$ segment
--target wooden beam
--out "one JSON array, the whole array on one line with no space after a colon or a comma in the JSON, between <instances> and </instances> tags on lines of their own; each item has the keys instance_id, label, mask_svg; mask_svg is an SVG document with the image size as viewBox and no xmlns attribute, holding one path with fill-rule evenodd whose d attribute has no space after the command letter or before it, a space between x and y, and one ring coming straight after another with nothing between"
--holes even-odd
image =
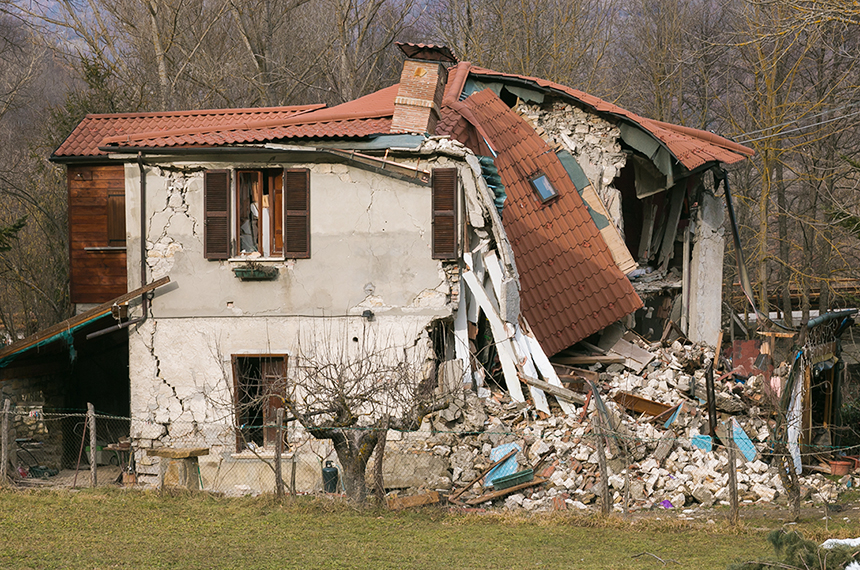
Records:
<instances>
[{"instance_id":1,"label":"wooden beam","mask_svg":"<svg viewBox=\"0 0 860 570\"><path fill-rule=\"evenodd\" d=\"M557 356L552 358L552 361L562 364L574 366L596 364L625 364L625 358L618 356L600 356L577 356L573 357L567 356Z\"/></svg>"},{"instance_id":2,"label":"wooden beam","mask_svg":"<svg viewBox=\"0 0 860 570\"><path fill-rule=\"evenodd\" d=\"M79 325L109 313L113 305L127 302L134 298L166 284L171 280L168 275L158 280L113 299L94 308L49 327L9 346L0 351L0 359L15 354L33 346L61 332L70 330Z\"/></svg>"},{"instance_id":3,"label":"wooden beam","mask_svg":"<svg viewBox=\"0 0 860 570\"><path fill-rule=\"evenodd\" d=\"M448 501L455 501L465 492L484 477L495 467L504 462L518 452L518 449L513 449L504 456L486 468L475 478L464 487L448 497Z\"/></svg>"},{"instance_id":4,"label":"wooden beam","mask_svg":"<svg viewBox=\"0 0 860 570\"><path fill-rule=\"evenodd\" d=\"M488 493L466 501L467 504L472 505L476 505L502 497L520 490L539 485L547 481L547 479L536 478L531 481L504 489Z\"/></svg>"},{"instance_id":5,"label":"wooden beam","mask_svg":"<svg viewBox=\"0 0 860 570\"><path fill-rule=\"evenodd\" d=\"M524 375L522 378L525 383L540 389L554 396L580 405L584 405L586 400L582 395L562 387L555 386L546 382L533 378Z\"/></svg>"}]
</instances>

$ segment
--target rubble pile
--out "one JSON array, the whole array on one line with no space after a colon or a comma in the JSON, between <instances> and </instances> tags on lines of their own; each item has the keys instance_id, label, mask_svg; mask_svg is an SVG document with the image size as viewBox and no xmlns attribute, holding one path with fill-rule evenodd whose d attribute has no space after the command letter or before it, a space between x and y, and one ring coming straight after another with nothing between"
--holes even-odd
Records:
<instances>
[{"instance_id":1,"label":"rubble pile","mask_svg":"<svg viewBox=\"0 0 860 570\"><path fill-rule=\"evenodd\" d=\"M677 508L729 504L728 452L724 446L702 446L701 437L709 431L704 374L714 355L712 348L675 342L670 348L650 347L655 358L638 374L616 363L598 372L600 396L615 431L607 438L606 457L609 484L615 509ZM553 407L553 416L540 413L527 403L515 403L503 392L494 392L484 400L469 392L463 402L427 419L419 432L399 435L388 443L387 454L431 455L438 465L420 487L450 492L465 486L492 464L491 452L504 444L515 444L520 450L516 457L518 469L534 468L534 476L546 482L497 498L495 504L535 511L564 508L587 509L597 505L600 488L594 402L584 416L580 406L574 416ZM720 430L735 421L752 443L744 453L736 452L738 491L740 502L775 502L786 494L769 452L769 424L760 406L762 378L750 378L743 385L733 380L714 382ZM818 473L801 477L802 498L819 504L835 500L847 487L860 484L860 477L844 476L837 484ZM630 394L679 409L652 422L653 416L625 409L615 401L618 394ZM480 481L465 496L475 499L481 492ZM393 487L391 479L386 477L386 486Z\"/></svg>"}]
</instances>

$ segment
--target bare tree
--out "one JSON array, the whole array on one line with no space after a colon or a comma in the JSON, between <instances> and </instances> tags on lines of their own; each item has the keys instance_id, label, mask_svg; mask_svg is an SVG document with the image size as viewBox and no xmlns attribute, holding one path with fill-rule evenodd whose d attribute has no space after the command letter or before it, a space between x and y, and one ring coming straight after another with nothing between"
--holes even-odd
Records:
<instances>
[{"instance_id":1,"label":"bare tree","mask_svg":"<svg viewBox=\"0 0 860 570\"><path fill-rule=\"evenodd\" d=\"M289 384L285 398L286 407L310 435L318 439L331 441L341 466L344 485L349 499L362 503L366 498L366 470L372 454L377 449L377 461L381 460L387 430L417 431L424 416L448 406L451 393L439 386L437 375L438 359L430 334L424 330L413 343L397 342L390 338L378 338L368 326L360 339L356 336L351 340L338 334L324 338L312 336L304 338L290 364Z\"/></svg>"}]
</instances>

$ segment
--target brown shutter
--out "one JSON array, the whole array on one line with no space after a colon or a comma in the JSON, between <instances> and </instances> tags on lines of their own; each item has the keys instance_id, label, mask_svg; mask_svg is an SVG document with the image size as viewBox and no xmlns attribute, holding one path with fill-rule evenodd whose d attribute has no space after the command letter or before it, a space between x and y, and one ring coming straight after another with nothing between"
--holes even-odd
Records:
<instances>
[{"instance_id":1,"label":"brown shutter","mask_svg":"<svg viewBox=\"0 0 860 570\"><path fill-rule=\"evenodd\" d=\"M230 179L229 172L225 170L213 170L204 172L204 258L211 260L224 260L230 258Z\"/></svg>"},{"instance_id":2,"label":"brown shutter","mask_svg":"<svg viewBox=\"0 0 860 570\"><path fill-rule=\"evenodd\" d=\"M272 230L271 235L271 251L273 256L279 256L283 255L284 247L284 241L283 236L284 232L283 219L283 170L269 175L270 185Z\"/></svg>"},{"instance_id":3,"label":"brown shutter","mask_svg":"<svg viewBox=\"0 0 860 570\"><path fill-rule=\"evenodd\" d=\"M285 171L284 179L285 209L284 215L285 237L284 256L291 258L310 258L310 214L309 209L310 205L309 192L310 180L309 169L290 169Z\"/></svg>"},{"instance_id":4,"label":"brown shutter","mask_svg":"<svg viewBox=\"0 0 860 570\"><path fill-rule=\"evenodd\" d=\"M432 258L437 259L454 259L458 258L457 227L457 191L458 179L457 168L432 169Z\"/></svg>"},{"instance_id":5,"label":"brown shutter","mask_svg":"<svg viewBox=\"0 0 860 570\"><path fill-rule=\"evenodd\" d=\"M125 202L125 197L124 193L109 193L107 197L107 245L111 247L124 247L126 244Z\"/></svg>"}]
</instances>

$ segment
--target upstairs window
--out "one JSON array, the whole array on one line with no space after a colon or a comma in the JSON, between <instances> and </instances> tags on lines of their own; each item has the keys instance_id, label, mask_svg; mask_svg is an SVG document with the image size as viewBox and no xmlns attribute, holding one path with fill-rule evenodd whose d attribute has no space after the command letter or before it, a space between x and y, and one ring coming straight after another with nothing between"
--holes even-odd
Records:
<instances>
[{"instance_id":1,"label":"upstairs window","mask_svg":"<svg viewBox=\"0 0 860 570\"><path fill-rule=\"evenodd\" d=\"M232 172L225 170L207 171L204 176L204 251L206 259L221 260L236 256L244 256L306 258L310 257L309 205L310 176L308 169L274 169L256 170L245 169ZM233 220L232 231L230 227L231 215Z\"/></svg>"}]
</instances>

